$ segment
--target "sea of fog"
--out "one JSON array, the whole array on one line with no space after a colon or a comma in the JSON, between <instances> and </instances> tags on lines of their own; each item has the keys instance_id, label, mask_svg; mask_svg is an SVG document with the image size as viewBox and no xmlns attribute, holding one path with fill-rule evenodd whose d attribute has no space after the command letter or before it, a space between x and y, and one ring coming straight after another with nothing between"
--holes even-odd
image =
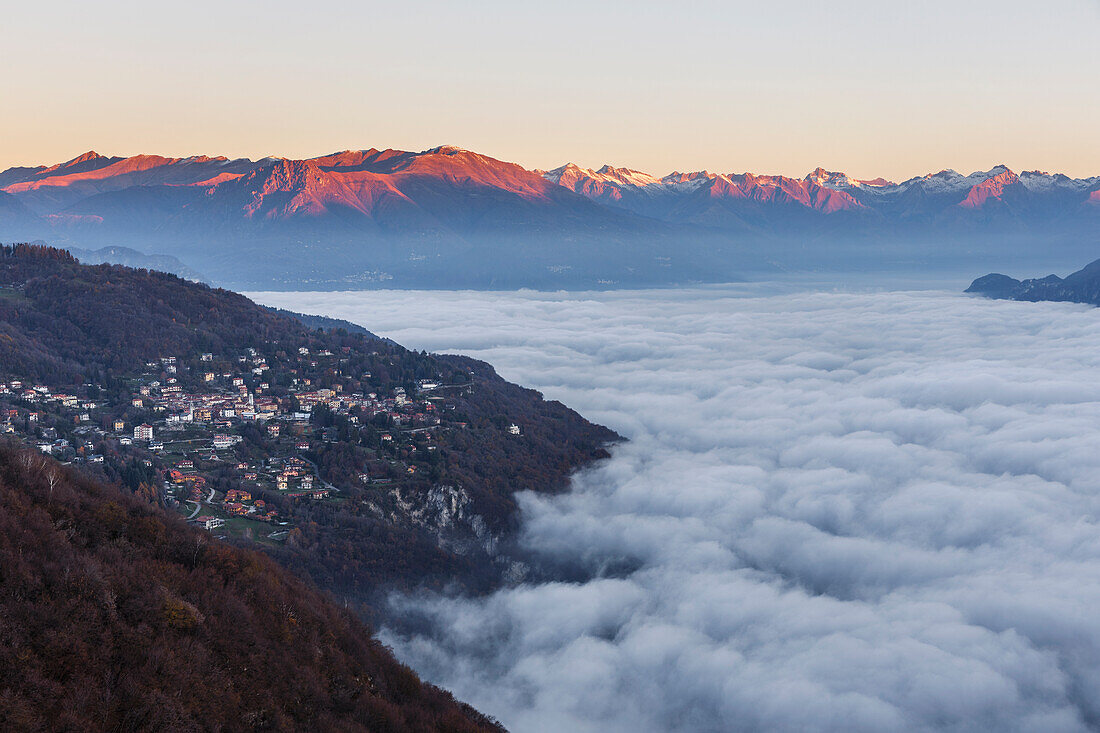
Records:
<instances>
[{"instance_id":1,"label":"sea of fog","mask_svg":"<svg viewBox=\"0 0 1100 733\"><path fill-rule=\"evenodd\" d=\"M410 638L383 632L400 659L515 731L1068 731L1100 727L1100 309L1077 305L987 301L944 291L814 292L754 286L602 293L456 292L262 293L252 297L273 305L350 319L412 348L466 353L490 361L505 378L537 388L629 438L606 462L575 477L572 494L556 497L522 496L523 543L538 554L587 564L596 579L580 584L550 583L512 587L480 600L421 597L395 598L397 611L430 618L430 631ZM605 567L632 568L611 578L599 572Z\"/></svg>"}]
</instances>

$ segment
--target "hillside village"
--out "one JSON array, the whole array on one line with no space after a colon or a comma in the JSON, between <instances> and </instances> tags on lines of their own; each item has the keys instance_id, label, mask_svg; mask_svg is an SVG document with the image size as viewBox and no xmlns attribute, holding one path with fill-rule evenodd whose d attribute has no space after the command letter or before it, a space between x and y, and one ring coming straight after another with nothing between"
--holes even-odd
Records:
<instances>
[{"instance_id":1,"label":"hillside village","mask_svg":"<svg viewBox=\"0 0 1100 733\"><path fill-rule=\"evenodd\" d=\"M607 455L606 447L619 436L534 391L506 382L486 363L462 356L417 352L346 323L270 311L242 296L158 272L109 265L83 266L66 251L38 245L0 246L0 430L18 440L236 543L252 544L321 587L362 603L386 587L455 584L480 592L514 576L505 541L514 529L519 493L567 491L572 472Z\"/></svg>"},{"instance_id":2,"label":"hillside village","mask_svg":"<svg viewBox=\"0 0 1100 733\"><path fill-rule=\"evenodd\" d=\"M291 355L275 360L250 347L234 354L201 353L163 356L145 364L146 372L127 379L114 398L93 398L109 392L102 384L84 384L81 396L43 384L14 379L0 384L0 432L15 435L64 462L83 464L117 477L150 500L172 507L198 526L222 536L233 535L274 543L283 540L294 527L294 505L301 502L345 502L349 483L387 493L421 473L433 473L433 456L441 432L466 428L448 395L473 392L470 384L445 384L439 379L425 378L381 392L351 390L372 380L369 371L350 378L344 372L349 359L327 350L312 351L304 345ZM316 459L325 447L353 439L370 459L352 476L322 470ZM522 435L518 425L507 426L509 435ZM277 362L283 367L277 374L268 362Z\"/></svg>"}]
</instances>

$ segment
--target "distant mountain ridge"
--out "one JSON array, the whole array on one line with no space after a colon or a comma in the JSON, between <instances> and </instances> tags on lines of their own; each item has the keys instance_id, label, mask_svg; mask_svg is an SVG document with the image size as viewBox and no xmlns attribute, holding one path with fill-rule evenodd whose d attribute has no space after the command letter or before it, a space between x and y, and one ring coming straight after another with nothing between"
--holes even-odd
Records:
<instances>
[{"instance_id":1,"label":"distant mountain ridge","mask_svg":"<svg viewBox=\"0 0 1100 733\"><path fill-rule=\"evenodd\" d=\"M568 164L555 169L541 172L546 179L591 198L638 210L647 210L643 200L666 196L685 198L705 192L711 199L723 197L777 203L794 203L826 213L862 208L876 210L888 214L908 192L945 198L936 205L940 208L955 206L972 209L980 208L992 200L1004 201L1006 196L1020 195L1045 196L1057 193L1082 205L1100 198L1094 195L1100 187L1100 176L1081 179L1038 171L1027 171L1018 175L1003 165L965 175L950 169L896 183L884 179L856 180L843 173L817 168L803 178L745 173L676 172L660 177L638 171L605 166L595 171Z\"/></svg>"},{"instance_id":2,"label":"distant mountain ridge","mask_svg":"<svg viewBox=\"0 0 1100 733\"><path fill-rule=\"evenodd\" d=\"M307 327L327 331L338 329L343 329L351 333L358 333L371 339L387 341L392 344L392 340L382 338L361 326L342 319L319 315L305 314L280 308L268 306L260 306L273 313L295 319Z\"/></svg>"},{"instance_id":3,"label":"distant mountain ridge","mask_svg":"<svg viewBox=\"0 0 1100 733\"><path fill-rule=\"evenodd\" d=\"M991 298L1027 301L1054 301L1073 302L1100 305L1100 260L1096 260L1064 278L1053 274L1040 278L1018 280L1002 274L994 273L976 279L965 292L983 295Z\"/></svg>"},{"instance_id":4,"label":"distant mountain ridge","mask_svg":"<svg viewBox=\"0 0 1100 733\"><path fill-rule=\"evenodd\" d=\"M116 264L134 268L139 268L167 272L195 282L207 282L208 278L188 267L175 257L169 255L147 254L125 247L106 247L96 250L86 250L70 247L69 251L83 264Z\"/></svg>"},{"instance_id":5,"label":"distant mountain ridge","mask_svg":"<svg viewBox=\"0 0 1100 733\"><path fill-rule=\"evenodd\" d=\"M62 246L90 249L111 245L171 255L220 284L262 288L345 289L367 287L610 287L732 280L751 272L830 267L843 258L854 258L860 267L904 267L913 260L943 260L1004 250L1005 243L1025 251L1045 241L1092 244L1100 230L1100 176L1079 179L1036 171L1014 172L1003 166L965 175L950 169L896 183L880 178L865 181L819 167L802 178L752 173L676 172L661 176L608 164L595 170L569 164L550 170L532 170L452 145L417 152L374 149L342 151L309 159L135 156L114 158L91 151L60 164L11 168L0 173L0 240L45 239Z\"/></svg>"}]
</instances>

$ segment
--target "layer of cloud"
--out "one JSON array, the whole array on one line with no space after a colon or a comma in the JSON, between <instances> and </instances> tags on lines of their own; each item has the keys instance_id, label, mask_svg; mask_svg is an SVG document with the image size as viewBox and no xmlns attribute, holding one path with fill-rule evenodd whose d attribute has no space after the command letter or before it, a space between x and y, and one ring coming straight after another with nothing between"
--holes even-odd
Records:
<instances>
[{"instance_id":1,"label":"layer of cloud","mask_svg":"<svg viewBox=\"0 0 1100 733\"><path fill-rule=\"evenodd\" d=\"M428 631L387 639L413 667L517 731L944 730L1082 730L1100 725L1100 312L1076 305L993 302L940 293L794 294L760 297L714 289L598 294L388 292L263 295L266 302L348 318L412 347L461 351L491 361L505 377L540 389L631 438L608 462L577 477L573 493L553 499L524 495L524 542L549 558L587 565L595 576L609 568L633 568L580 584L521 585L477 601L436 598L397 598L401 611L430 619Z\"/></svg>"}]
</instances>

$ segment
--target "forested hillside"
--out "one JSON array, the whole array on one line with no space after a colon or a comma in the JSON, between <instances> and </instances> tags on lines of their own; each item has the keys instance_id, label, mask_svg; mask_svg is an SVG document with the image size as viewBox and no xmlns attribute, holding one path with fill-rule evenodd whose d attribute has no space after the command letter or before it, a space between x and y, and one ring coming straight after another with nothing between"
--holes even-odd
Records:
<instances>
[{"instance_id":1,"label":"forested hillside","mask_svg":"<svg viewBox=\"0 0 1100 733\"><path fill-rule=\"evenodd\" d=\"M143 501L80 474L32 450L0 442L0 728L7 731L184 730L464 731L497 730L493 723L444 692L422 682L372 638L369 629L260 553L228 546Z\"/></svg>"}]
</instances>

